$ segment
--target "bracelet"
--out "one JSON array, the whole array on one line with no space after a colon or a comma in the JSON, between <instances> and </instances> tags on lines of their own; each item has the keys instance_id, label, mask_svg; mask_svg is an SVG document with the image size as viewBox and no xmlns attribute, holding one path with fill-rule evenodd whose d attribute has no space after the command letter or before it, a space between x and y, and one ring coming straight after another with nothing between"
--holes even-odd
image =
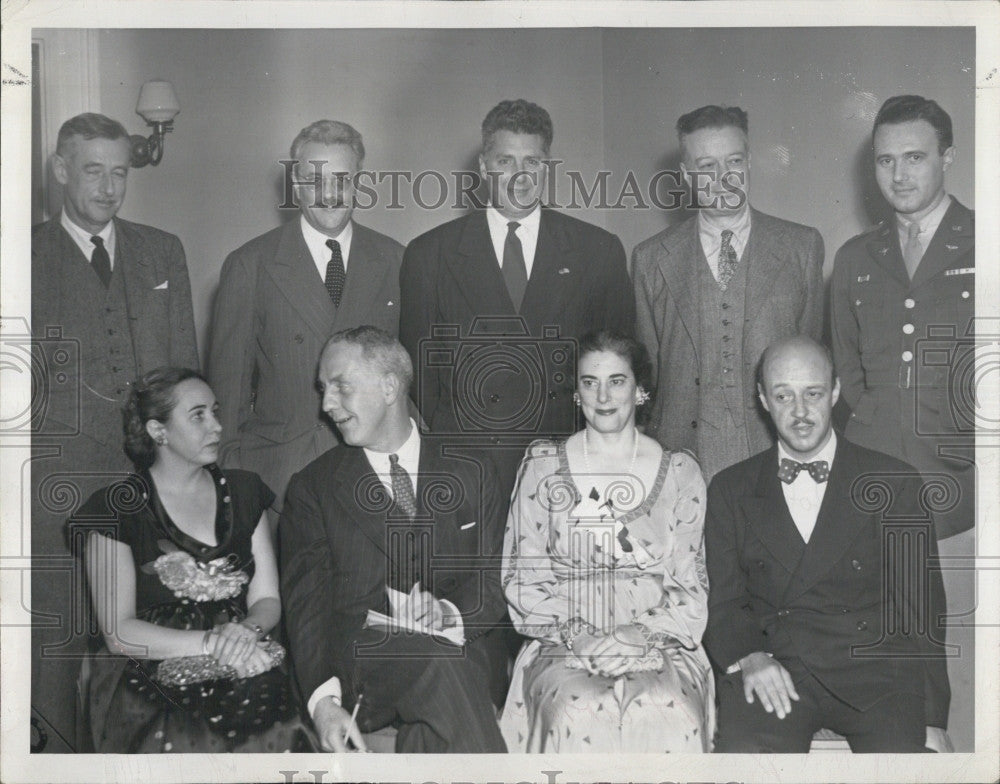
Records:
<instances>
[{"instance_id":1,"label":"bracelet","mask_svg":"<svg viewBox=\"0 0 1000 784\"><path fill-rule=\"evenodd\" d=\"M214 629L210 629L205 632L202 641L202 651L203 655L211 655L211 651L209 647L210 640L211 636L214 632Z\"/></svg>"},{"instance_id":2,"label":"bracelet","mask_svg":"<svg viewBox=\"0 0 1000 784\"><path fill-rule=\"evenodd\" d=\"M253 631L257 636L258 641L263 639L265 637L265 633L263 629L260 625L250 621L247 618L239 622L238 624Z\"/></svg>"}]
</instances>

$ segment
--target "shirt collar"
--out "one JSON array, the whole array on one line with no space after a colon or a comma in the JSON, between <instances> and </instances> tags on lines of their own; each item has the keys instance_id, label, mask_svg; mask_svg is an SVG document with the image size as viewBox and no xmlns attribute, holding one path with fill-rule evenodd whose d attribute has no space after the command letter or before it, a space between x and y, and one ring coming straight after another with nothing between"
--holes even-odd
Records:
<instances>
[{"instance_id":1,"label":"shirt collar","mask_svg":"<svg viewBox=\"0 0 1000 784\"><path fill-rule=\"evenodd\" d=\"M951 204L952 198L946 193L937 206L930 212L917 222L919 226L919 235L923 235L920 240L926 248L926 238L933 236ZM908 228L912 221L901 215L896 215L899 232L902 237L906 236Z\"/></svg>"},{"instance_id":2,"label":"shirt collar","mask_svg":"<svg viewBox=\"0 0 1000 784\"><path fill-rule=\"evenodd\" d=\"M308 222L304 216L300 216L300 224L303 237L314 259L328 260L330 256L330 250L326 245L327 240L333 239L340 243L342 259L347 266L353 234L353 220L349 221L342 231L335 237L330 237L319 231Z\"/></svg>"},{"instance_id":3,"label":"shirt collar","mask_svg":"<svg viewBox=\"0 0 1000 784\"><path fill-rule=\"evenodd\" d=\"M409 466L415 468L419 465L420 442L419 429L411 416L409 420L411 430L406 440L393 454L398 455L400 463L405 468ZM371 450L367 448L362 449L376 473L388 474L389 458L390 453ZM413 473L408 467L408 472Z\"/></svg>"},{"instance_id":4,"label":"shirt collar","mask_svg":"<svg viewBox=\"0 0 1000 784\"><path fill-rule=\"evenodd\" d=\"M494 207L491 205L486 208L487 220L493 232L500 231L505 236L507 232L507 226L511 219L506 218ZM523 230L537 236L540 224L541 205L539 204L526 217L516 220L520 224L519 231Z\"/></svg>"},{"instance_id":5,"label":"shirt collar","mask_svg":"<svg viewBox=\"0 0 1000 784\"><path fill-rule=\"evenodd\" d=\"M99 233L93 235L72 221L67 214L65 209L61 209L60 224L84 252L85 256L89 259L95 247L90 238L95 235L101 237L110 256L113 256L115 232L113 220L109 221Z\"/></svg>"},{"instance_id":6,"label":"shirt collar","mask_svg":"<svg viewBox=\"0 0 1000 784\"><path fill-rule=\"evenodd\" d=\"M748 204L734 216L710 216L704 209L698 212L699 231L703 234L710 234L717 242L721 242L721 235L724 230L731 230L741 243L745 244L750 231L751 221L751 211Z\"/></svg>"},{"instance_id":7,"label":"shirt collar","mask_svg":"<svg viewBox=\"0 0 1000 784\"><path fill-rule=\"evenodd\" d=\"M820 460L827 460L828 467L832 469L833 461L836 452L837 438L836 432L831 429L830 438L825 446L813 457L808 461L802 461L797 458L790 456L780 439L778 441L778 461L779 465L782 458L786 458L798 462L812 462Z\"/></svg>"}]
</instances>

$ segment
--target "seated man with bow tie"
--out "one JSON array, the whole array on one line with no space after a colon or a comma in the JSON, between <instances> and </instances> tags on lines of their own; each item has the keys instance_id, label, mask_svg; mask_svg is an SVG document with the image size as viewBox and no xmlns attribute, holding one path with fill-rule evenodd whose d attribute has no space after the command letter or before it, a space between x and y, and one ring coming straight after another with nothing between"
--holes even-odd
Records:
<instances>
[{"instance_id":1,"label":"seated man with bow tie","mask_svg":"<svg viewBox=\"0 0 1000 784\"><path fill-rule=\"evenodd\" d=\"M828 350L807 336L780 339L765 351L759 367L758 394L778 433L777 445L719 473L709 486L705 532L710 594L705 646L720 671L717 752L808 752L814 732L825 727L846 736L853 752L914 752L949 749L946 727L950 696L943 645L930 635L928 622L945 608L941 574L930 567L937 550L933 522L918 471L893 457L854 445L832 431L831 413L841 391Z\"/></svg>"},{"instance_id":2,"label":"seated man with bow tie","mask_svg":"<svg viewBox=\"0 0 1000 784\"><path fill-rule=\"evenodd\" d=\"M503 538L505 504L492 475L473 462L455 458L428 436L422 437L407 410L413 371L408 353L389 333L368 325L334 333L320 355L319 376L324 411L338 429L343 444L327 451L291 478L280 520L281 587L291 654L298 682L325 751L347 751L347 741L364 750L362 733L397 725L397 752L506 752L491 699L490 684L505 677L491 663L505 660L488 649L496 635L485 637L506 612L498 561ZM431 628L432 634L367 623L370 612L392 616L395 621Z\"/></svg>"}]
</instances>

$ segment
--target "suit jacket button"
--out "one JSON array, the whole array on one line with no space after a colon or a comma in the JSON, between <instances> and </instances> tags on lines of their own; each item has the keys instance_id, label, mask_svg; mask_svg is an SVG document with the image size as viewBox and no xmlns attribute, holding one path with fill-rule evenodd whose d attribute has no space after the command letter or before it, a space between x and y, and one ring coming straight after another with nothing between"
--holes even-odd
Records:
<instances>
[{"instance_id":1,"label":"suit jacket button","mask_svg":"<svg viewBox=\"0 0 1000 784\"><path fill-rule=\"evenodd\" d=\"M300 344L303 342L304 338L302 334L298 333L299 334L296 334L294 338L296 342Z\"/></svg>"},{"instance_id":2,"label":"suit jacket button","mask_svg":"<svg viewBox=\"0 0 1000 784\"><path fill-rule=\"evenodd\" d=\"M790 611L787 609L780 609L777 613L779 617L785 617L789 615Z\"/></svg>"},{"instance_id":3,"label":"suit jacket button","mask_svg":"<svg viewBox=\"0 0 1000 784\"><path fill-rule=\"evenodd\" d=\"M695 376L694 383L696 386L700 386L700 378Z\"/></svg>"},{"instance_id":4,"label":"suit jacket button","mask_svg":"<svg viewBox=\"0 0 1000 784\"><path fill-rule=\"evenodd\" d=\"M853 559L851 563L852 567L856 570L861 570L862 566L860 561L856 559Z\"/></svg>"},{"instance_id":5,"label":"suit jacket button","mask_svg":"<svg viewBox=\"0 0 1000 784\"><path fill-rule=\"evenodd\" d=\"M866 621L859 621L856 626L856 627L858 631L863 631L867 630L868 626L868 625Z\"/></svg>"},{"instance_id":6,"label":"suit jacket button","mask_svg":"<svg viewBox=\"0 0 1000 784\"><path fill-rule=\"evenodd\" d=\"M691 427L693 428L697 428L697 421L692 421L691 423Z\"/></svg>"},{"instance_id":7,"label":"suit jacket button","mask_svg":"<svg viewBox=\"0 0 1000 784\"><path fill-rule=\"evenodd\" d=\"M501 397L497 394L492 394L490 397L490 401L494 403L498 403Z\"/></svg>"},{"instance_id":8,"label":"suit jacket button","mask_svg":"<svg viewBox=\"0 0 1000 784\"><path fill-rule=\"evenodd\" d=\"M553 400L557 398L557 393L554 391L549 391L548 394L548 398Z\"/></svg>"}]
</instances>

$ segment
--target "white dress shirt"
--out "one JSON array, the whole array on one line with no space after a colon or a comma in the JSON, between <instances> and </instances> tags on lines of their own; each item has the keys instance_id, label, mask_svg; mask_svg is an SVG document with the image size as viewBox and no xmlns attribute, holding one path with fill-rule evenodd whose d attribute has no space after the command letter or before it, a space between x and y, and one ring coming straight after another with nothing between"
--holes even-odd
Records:
<instances>
[{"instance_id":1,"label":"white dress shirt","mask_svg":"<svg viewBox=\"0 0 1000 784\"><path fill-rule=\"evenodd\" d=\"M801 470L794 481L789 484L781 482L782 490L791 516L804 542L808 543L815 526L820 508L829 482L816 482L807 470ZM825 459L831 471L836 448L836 434L831 429L830 438L820 451L808 461L800 460L788 454L780 440L778 444L778 466L783 457L800 462L812 462Z\"/></svg>"},{"instance_id":2,"label":"white dress shirt","mask_svg":"<svg viewBox=\"0 0 1000 784\"><path fill-rule=\"evenodd\" d=\"M333 239L340 243L345 272L347 271L353 234L353 221L349 221L340 234L332 238L320 232L311 225L304 217L300 217L300 222L302 234L318 272L321 280L325 281L327 265L331 259L332 251L326 244L327 240Z\"/></svg>"},{"instance_id":3,"label":"white dress shirt","mask_svg":"<svg viewBox=\"0 0 1000 784\"><path fill-rule=\"evenodd\" d=\"M946 193L940 203L929 213L918 222L919 227L917 239L921 247L921 257L928 247L935 233L951 204L952 198ZM897 213L897 227L900 243L900 248L905 252L908 236L908 227L913 222Z\"/></svg>"},{"instance_id":4,"label":"white dress shirt","mask_svg":"<svg viewBox=\"0 0 1000 784\"><path fill-rule=\"evenodd\" d=\"M416 485L419 468L420 442L419 428L411 417L409 436L394 454L398 456L400 466L407 471L416 497ZM375 451L365 448L364 453L375 473L390 495L393 495L390 468L389 453ZM308 714L313 718L315 707L323 697L332 696L339 706L342 699L342 690L339 678L334 676L316 688L308 701L307 708ZM448 600L440 600L450 612L458 628L462 629L461 615L457 607Z\"/></svg>"},{"instance_id":5,"label":"white dress shirt","mask_svg":"<svg viewBox=\"0 0 1000 784\"><path fill-rule=\"evenodd\" d=\"M748 242L751 228L751 214L748 204L743 209L735 216L728 215L724 218L710 216L703 210L698 212L698 229L701 246L713 276L718 282L718 263L722 240L721 235L724 230L730 230L734 233L730 243L736 253L737 260L741 259L745 248Z\"/></svg>"},{"instance_id":6,"label":"white dress shirt","mask_svg":"<svg viewBox=\"0 0 1000 784\"><path fill-rule=\"evenodd\" d=\"M539 204L529 215L517 221L519 225L515 233L521 244L528 280L531 276L537 244L540 222L541 208ZM493 246L498 264L502 270L504 248L508 232L508 224L510 220L502 215L494 207L490 206L486 208L487 221Z\"/></svg>"},{"instance_id":7,"label":"white dress shirt","mask_svg":"<svg viewBox=\"0 0 1000 784\"><path fill-rule=\"evenodd\" d=\"M113 221L109 221L99 233L93 235L73 222L68 216L64 208L60 216L60 223L81 250L86 258L91 261L96 245L90 241L92 236L98 236L102 238L110 259L110 268L114 269L116 241L116 234Z\"/></svg>"}]
</instances>

